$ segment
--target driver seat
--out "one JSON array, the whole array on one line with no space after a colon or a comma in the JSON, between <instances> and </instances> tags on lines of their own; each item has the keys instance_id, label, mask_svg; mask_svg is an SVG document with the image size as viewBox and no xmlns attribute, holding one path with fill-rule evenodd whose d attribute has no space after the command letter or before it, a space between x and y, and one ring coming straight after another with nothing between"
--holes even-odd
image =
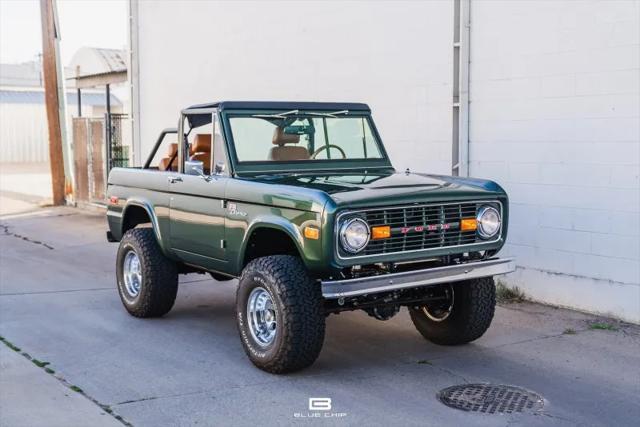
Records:
<instances>
[{"instance_id":1,"label":"driver seat","mask_svg":"<svg viewBox=\"0 0 640 427\"><path fill-rule=\"evenodd\" d=\"M269 160L278 161L309 160L309 152L305 147L286 144L298 144L300 140L299 135L289 134L284 133L283 127L276 127L273 135L272 142L275 146L269 151Z\"/></svg>"}]
</instances>

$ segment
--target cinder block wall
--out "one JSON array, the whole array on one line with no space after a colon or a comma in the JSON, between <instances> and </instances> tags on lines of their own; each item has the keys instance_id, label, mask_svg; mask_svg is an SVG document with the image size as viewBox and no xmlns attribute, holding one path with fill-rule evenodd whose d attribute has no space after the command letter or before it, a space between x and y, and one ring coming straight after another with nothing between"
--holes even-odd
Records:
<instances>
[{"instance_id":1,"label":"cinder block wall","mask_svg":"<svg viewBox=\"0 0 640 427\"><path fill-rule=\"evenodd\" d=\"M639 1L509 1L471 0L470 133L470 174L496 180L508 190L512 204L509 242L503 254L517 256L520 269L506 280L521 287L534 299L640 322L640 95L639 90L640 14ZM447 174L451 173L453 50L453 1L404 2L193 2L139 2L140 116L142 156L146 156L160 130L176 124L178 110L191 104L221 99L269 99L359 101L369 103L396 168Z\"/></svg>"},{"instance_id":2,"label":"cinder block wall","mask_svg":"<svg viewBox=\"0 0 640 427\"><path fill-rule=\"evenodd\" d=\"M518 257L519 272L507 278L535 299L594 312L600 312L640 323L640 2L636 1L472 1L470 109L470 175L494 178L510 192L512 213L507 253Z\"/></svg>"},{"instance_id":3,"label":"cinder block wall","mask_svg":"<svg viewBox=\"0 0 640 427\"><path fill-rule=\"evenodd\" d=\"M197 103L219 100L295 100L366 102L371 106L378 126L395 167L449 174L451 166L453 6L451 2L204 2L149 2L139 1L140 116L143 159L147 155L161 129L177 124L179 109Z\"/></svg>"}]
</instances>

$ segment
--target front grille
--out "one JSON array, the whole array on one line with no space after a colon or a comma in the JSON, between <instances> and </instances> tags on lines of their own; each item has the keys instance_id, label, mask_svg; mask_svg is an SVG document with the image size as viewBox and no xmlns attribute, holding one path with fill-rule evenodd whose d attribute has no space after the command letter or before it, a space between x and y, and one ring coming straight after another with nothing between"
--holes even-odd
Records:
<instances>
[{"instance_id":1,"label":"front grille","mask_svg":"<svg viewBox=\"0 0 640 427\"><path fill-rule=\"evenodd\" d=\"M346 217L359 216L368 222L370 227L381 226L391 226L391 237L378 240L371 240L358 256L374 255L440 248L474 244L482 241L477 235L476 231L460 231L461 218L475 218L480 205L491 205L501 210L498 202L464 202L462 203L452 203L407 206L403 207L369 210L347 214Z\"/></svg>"}]
</instances>

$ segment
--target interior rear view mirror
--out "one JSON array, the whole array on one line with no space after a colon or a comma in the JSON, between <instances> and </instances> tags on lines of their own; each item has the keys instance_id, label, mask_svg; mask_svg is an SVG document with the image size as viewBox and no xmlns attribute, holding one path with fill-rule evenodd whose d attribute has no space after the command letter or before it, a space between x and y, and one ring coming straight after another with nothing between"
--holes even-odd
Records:
<instances>
[{"instance_id":1,"label":"interior rear view mirror","mask_svg":"<svg viewBox=\"0 0 640 427\"><path fill-rule=\"evenodd\" d=\"M284 134L303 135L310 135L316 132L313 126L307 125L291 125L289 126L284 127L283 132Z\"/></svg>"}]
</instances>

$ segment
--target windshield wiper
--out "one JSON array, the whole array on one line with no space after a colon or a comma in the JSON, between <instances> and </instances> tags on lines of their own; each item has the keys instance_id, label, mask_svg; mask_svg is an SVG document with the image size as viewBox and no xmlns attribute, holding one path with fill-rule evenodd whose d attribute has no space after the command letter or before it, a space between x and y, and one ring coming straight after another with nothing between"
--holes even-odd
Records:
<instances>
[{"instance_id":1,"label":"windshield wiper","mask_svg":"<svg viewBox=\"0 0 640 427\"><path fill-rule=\"evenodd\" d=\"M271 114L258 114L252 115L252 117L269 118L283 118L281 119L287 118L285 117L292 114L296 114L300 111L298 110L292 110L290 111L281 113Z\"/></svg>"},{"instance_id":2,"label":"windshield wiper","mask_svg":"<svg viewBox=\"0 0 640 427\"><path fill-rule=\"evenodd\" d=\"M337 118L337 115L347 114L350 112L347 110L343 110L329 113L315 112L302 112L302 113L298 110L294 110L286 112L271 114L255 114L251 117L264 118L279 118L284 119L288 116L293 114L310 115L328 117L333 118Z\"/></svg>"},{"instance_id":3,"label":"windshield wiper","mask_svg":"<svg viewBox=\"0 0 640 427\"><path fill-rule=\"evenodd\" d=\"M332 112L332 113L312 112L306 112L303 114L311 115L322 116L324 117L337 118L337 115L346 114L350 113L349 112L348 110L342 110L340 111Z\"/></svg>"}]
</instances>

